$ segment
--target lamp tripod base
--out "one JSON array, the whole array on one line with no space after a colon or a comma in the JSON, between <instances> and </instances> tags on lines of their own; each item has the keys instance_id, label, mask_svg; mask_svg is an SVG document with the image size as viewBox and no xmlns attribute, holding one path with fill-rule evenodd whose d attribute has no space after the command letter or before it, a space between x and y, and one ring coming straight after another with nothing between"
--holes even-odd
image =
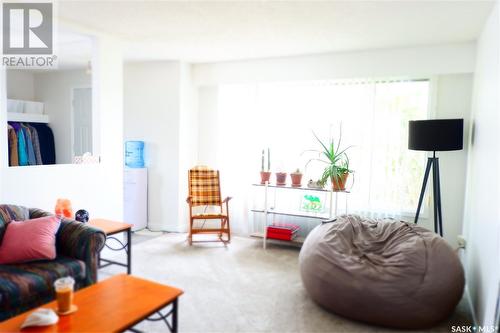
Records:
<instances>
[{"instance_id":1,"label":"lamp tripod base","mask_svg":"<svg viewBox=\"0 0 500 333\"><path fill-rule=\"evenodd\" d=\"M442 237L443 236L442 215L441 203L440 184L439 164L439 160L436 156L434 151L433 156L428 158L428 159L419 200L414 222L416 224L418 220L427 184L430 174L432 169L433 185L433 194L434 212L433 210L434 218L434 231Z\"/></svg>"}]
</instances>

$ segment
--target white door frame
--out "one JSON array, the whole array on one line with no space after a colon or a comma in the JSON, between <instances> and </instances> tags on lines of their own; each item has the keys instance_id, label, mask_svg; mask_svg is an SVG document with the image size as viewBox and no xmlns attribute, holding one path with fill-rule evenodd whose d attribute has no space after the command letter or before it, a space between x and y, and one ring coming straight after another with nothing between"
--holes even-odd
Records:
<instances>
[{"instance_id":1,"label":"white door frame","mask_svg":"<svg viewBox=\"0 0 500 333\"><path fill-rule=\"evenodd\" d=\"M92 111L91 109L92 118L92 120L94 116L93 103L93 92L92 85L75 85L70 88L70 98L71 110L70 114L71 142L71 162L69 163L73 163L73 160L75 156L74 145L74 117L75 119L74 112L74 106L73 102L74 98L74 91L77 89L90 89L92 94L91 99L91 103ZM94 141L92 138L92 153L94 156ZM92 137L94 134L94 128L92 128ZM92 123L93 125L93 120Z\"/></svg>"}]
</instances>

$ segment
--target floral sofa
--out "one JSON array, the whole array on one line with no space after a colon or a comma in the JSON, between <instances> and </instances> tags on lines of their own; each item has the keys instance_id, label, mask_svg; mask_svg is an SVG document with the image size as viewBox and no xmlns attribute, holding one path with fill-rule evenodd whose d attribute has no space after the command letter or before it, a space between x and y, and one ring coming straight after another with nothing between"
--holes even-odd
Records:
<instances>
[{"instance_id":1,"label":"floral sofa","mask_svg":"<svg viewBox=\"0 0 500 333\"><path fill-rule=\"evenodd\" d=\"M105 243L105 234L101 231L82 223L67 219L63 219L56 236L56 244L57 256L55 260L45 260L20 264L0 265L0 321L51 301L54 297L53 282L60 277L71 276L75 279L75 288L79 289L95 283L97 279L97 261L98 255ZM0 245L8 223L13 220L21 221L51 215L50 213L37 209L29 209L21 206L7 205L0 205Z\"/></svg>"}]
</instances>

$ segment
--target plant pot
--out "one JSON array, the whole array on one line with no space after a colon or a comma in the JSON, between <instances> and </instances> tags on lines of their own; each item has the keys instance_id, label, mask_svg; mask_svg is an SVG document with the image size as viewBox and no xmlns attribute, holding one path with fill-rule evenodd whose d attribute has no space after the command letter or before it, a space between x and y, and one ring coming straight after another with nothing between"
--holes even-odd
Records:
<instances>
[{"instance_id":1,"label":"plant pot","mask_svg":"<svg viewBox=\"0 0 500 333\"><path fill-rule=\"evenodd\" d=\"M261 184L265 184L267 181L269 184L270 180L271 172L267 171L262 171L260 172L261 180Z\"/></svg>"},{"instance_id":2,"label":"plant pot","mask_svg":"<svg viewBox=\"0 0 500 333\"><path fill-rule=\"evenodd\" d=\"M277 172L276 175L276 185L280 185L281 186L286 185L286 183L287 173L281 172Z\"/></svg>"},{"instance_id":3,"label":"plant pot","mask_svg":"<svg viewBox=\"0 0 500 333\"><path fill-rule=\"evenodd\" d=\"M290 175L292 183L292 187L301 187L302 173L291 173Z\"/></svg>"},{"instance_id":4,"label":"plant pot","mask_svg":"<svg viewBox=\"0 0 500 333\"><path fill-rule=\"evenodd\" d=\"M332 186L333 191L341 191L345 190L346 184L347 179L349 175L347 172L343 174L334 179L334 177L331 178Z\"/></svg>"}]
</instances>

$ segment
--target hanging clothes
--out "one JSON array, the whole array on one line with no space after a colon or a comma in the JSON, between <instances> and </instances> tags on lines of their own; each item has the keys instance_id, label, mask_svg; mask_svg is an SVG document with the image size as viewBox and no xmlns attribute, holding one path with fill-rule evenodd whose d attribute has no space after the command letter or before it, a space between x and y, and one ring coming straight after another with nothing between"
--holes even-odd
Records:
<instances>
[{"instance_id":1,"label":"hanging clothes","mask_svg":"<svg viewBox=\"0 0 500 333\"><path fill-rule=\"evenodd\" d=\"M47 124L34 123L29 124L35 129L38 135L40 150L41 154L42 164L46 165L49 164L55 164L56 162L55 144L54 137L52 130Z\"/></svg>"},{"instance_id":2,"label":"hanging clothes","mask_svg":"<svg viewBox=\"0 0 500 333\"><path fill-rule=\"evenodd\" d=\"M26 123L8 122L8 138L9 166L25 166L32 165L55 164L56 160L55 153L55 145L53 132L47 124L31 123Z\"/></svg>"},{"instance_id":3,"label":"hanging clothes","mask_svg":"<svg viewBox=\"0 0 500 333\"><path fill-rule=\"evenodd\" d=\"M32 126L28 124L27 125L31 133L32 142L36 160L36 165L42 165L43 163L42 159L41 154L39 139L37 130Z\"/></svg>"},{"instance_id":4,"label":"hanging clothes","mask_svg":"<svg viewBox=\"0 0 500 333\"><path fill-rule=\"evenodd\" d=\"M19 166L27 166L28 164L28 155L25 136L24 131L20 123L11 123L11 126L15 129L18 141L17 143L18 145L18 162Z\"/></svg>"},{"instance_id":5,"label":"hanging clothes","mask_svg":"<svg viewBox=\"0 0 500 333\"><path fill-rule=\"evenodd\" d=\"M9 124L8 127L8 138L9 160L9 166L19 166L18 145L18 140L16 132L13 126Z\"/></svg>"},{"instance_id":6,"label":"hanging clothes","mask_svg":"<svg viewBox=\"0 0 500 333\"><path fill-rule=\"evenodd\" d=\"M21 124L25 134L26 145L28 154L28 165L36 165L36 159L34 151L32 137L31 132L28 126L24 124Z\"/></svg>"}]
</instances>

